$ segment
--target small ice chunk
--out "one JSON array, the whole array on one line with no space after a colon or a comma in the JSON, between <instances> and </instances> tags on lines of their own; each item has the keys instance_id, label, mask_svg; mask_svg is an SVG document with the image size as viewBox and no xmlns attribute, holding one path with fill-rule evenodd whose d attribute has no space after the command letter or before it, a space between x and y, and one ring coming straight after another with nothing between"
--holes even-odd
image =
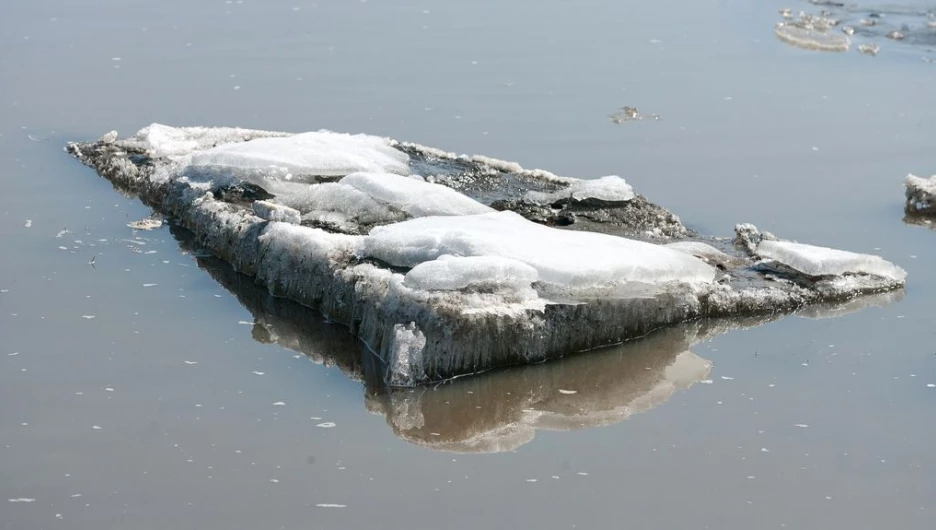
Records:
<instances>
[{"instance_id":1,"label":"small ice chunk","mask_svg":"<svg viewBox=\"0 0 936 530\"><path fill-rule=\"evenodd\" d=\"M323 428L332 428L336 426L337 425L333 422L324 422L316 424L316 427Z\"/></svg>"},{"instance_id":2,"label":"small ice chunk","mask_svg":"<svg viewBox=\"0 0 936 530\"><path fill-rule=\"evenodd\" d=\"M187 360L182 362L187 365L196 365L199 363L196 361L189 361Z\"/></svg>"},{"instance_id":3,"label":"small ice chunk","mask_svg":"<svg viewBox=\"0 0 936 530\"><path fill-rule=\"evenodd\" d=\"M345 508L348 506L344 504L322 503L318 503L320 504L316 504L316 507L325 508Z\"/></svg>"},{"instance_id":4,"label":"small ice chunk","mask_svg":"<svg viewBox=\"0 0 936 530\"><path fill-rule=\"evenodd\" d=\"M805 49L821 51L832 51L836 52L847 51L850 45L850 40L847 35L839 33L832 33L822 30L801 27L792 23L781 22L776 25L775 32L776 36L781 40L789 44Z\"/></svg>"},{"instance_id":5,"label":"small ice chunk","mask_svg":"<svg viewBox=\"0 0 936 530\"><path fill-rule=\"evenodd\" d=\"M194 153L190 164L195 167L209 166L248 170L264 170L270 167L282 168L296 176L294 180L303 181L302 176L342 176L361 171L393 173L403 175L409 174L409 156L394 148L388 139L374 136L344 134L322 131L298 134L293 136L273 138L260 138L245 142L231 143L214 148Z\"/></svg>"},{"instance_id":6,"label":"small ice chunk","mask_svg":"<svg viewBox=\"0 0 936 530\"><path fill-rule=\"evenodd\" d=\"M538 273L535 268L514 259L492 256L458 257L444 254L437 259L419 264L406 274L404 284L408 287L420 290L440 290L444 291L459 290L499 291L506 290L518 292L529 290L532 283L538 280Z\"/></svg>"},{"instance_id":7,"label":"small ice chunk","mask_svg":"<svg viewBox=\"0 0 936 530\"><path fill-rule=\"evenodd\" d=\"M874 255L861 254L812 245L781 241L763 241L757 246L756 253L761 258L773 260L811 277L836 276L847 274L864 274L881 277L896 282L904 282L907 273L901 268Z\"/></svg>"},{"instance_id":8,"label":"small ice chunk","mask_svg":"<svg viewBox=\"0 0 936 530\"><path fill-rule=\"evenodd\" d=\"M920 214L936 214L936 175L926 178L921 177L910 174L905 178L906 198L906 205L905 207L908 212Z\"/></svg>"},{"instance_id":9,"label":"small ice chunk","mask_svg":"<svg viewBox=\"0 0 936 530\"><path fill-rule=\"evenodd\" d=\"M27 228L30 228L32 225L32 220L28 219L27 219L24 226Z\"/></svg>"},{"instance_id":10,"label":"small ice chunk","mask_svg":"<svg viewBox=\"0 0 936 530\"><path fill-rule=\"evenodd\" d=\"M577 391L575 390L557 389L560 394L568 395L572 395L577 394Z\"/></svg>"},{"instance_id":11,"label":"small ice chunk","mask_svg":"<svg viewBox=\"0 0 936 530\"><path fill-rule=\"evenodd\" d=\"M286 403L282 401L278 401L273 403L274 406L285 406L286 404Z\"/></svg>"},{"instance_id":12,"label":"small ice chunk","mask_svg":"<svg viewBox=\"0 0 936 530\"><path fill-rule=\"evenodd\" d=\"M284 222L298 225L300 222L300 212L293 208L268 201L259 200L253 202L251 205L253 213L262 219L273 222Z\"/></svg>"},{"instance_id":13,"label":"small ice chunk","mask_svg":"<svg viewBox=\"0 0 936 530\"><path fill-rule=\"evenodd\" d=\"M13 503L31 503L36 501L36 499L34 498L21 497L19 498L10 498L9 497L8 502Z\"/></svg>"},{"instance_id":14,"label":"small ice chunk","mask_svg":"<svg viewBox=\"0 0 936 530\"><path fill-rule=\"evenodd\" d=\"M561 199L570 198L579 201L591 199L607 202L624 202L632 200L635 196L632 186L619 176L611 175L592 180L576 179L572 184L565 188L554 192L527 192L526 198L541 203L554 202Z\"/></svg>"}]
</instances>

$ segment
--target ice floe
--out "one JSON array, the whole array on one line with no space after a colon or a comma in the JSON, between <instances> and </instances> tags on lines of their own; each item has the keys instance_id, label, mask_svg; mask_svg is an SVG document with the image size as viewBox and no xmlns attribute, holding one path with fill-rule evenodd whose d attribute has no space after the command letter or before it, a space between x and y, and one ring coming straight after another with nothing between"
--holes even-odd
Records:
<instances>
[{"instance_id":1,"label":"ice floe","mask_svg":"<svg viewBox=\"0 0 936 530\"><path fill-rule=\"evenodd\" d=\"M485 157L460 155L380 137L320 132L295 134L224 128L176 128L155 124L124 140L69 144L68 151L125 190L131 191L195 235L195 243L274 293L320 310L330 319L347 325L386 363L385 383L406 387L515 364L533 363L646 335L655 329L703 317L731 317L792 311L811 304L839 301L902 287L905 273L881 258L786 242L751 225L738 225L738 245L692 233L674 215L637 194L629 183L616 175L593 180L568 178Z\"/></svg>"}]
</instances>

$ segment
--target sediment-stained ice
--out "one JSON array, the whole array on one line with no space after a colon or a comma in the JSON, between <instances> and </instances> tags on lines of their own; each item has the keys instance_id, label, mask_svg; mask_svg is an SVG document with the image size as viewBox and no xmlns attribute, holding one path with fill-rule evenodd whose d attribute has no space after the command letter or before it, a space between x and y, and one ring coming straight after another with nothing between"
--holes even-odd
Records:
<instances>
[{"instance_id":1,"label":"sediment-stained ice","mask_svg":"<svg viewBox=\"0 0 936 530\"><path fill-rule=\"evenodd\" d=\"M908 214L931 216L936 215L936 175L926 178L920 177L910 174L905 179L905 190L906 200L905 209Z\"/></svg>"},{"instance_id":2,"label":"sediment-stained ice","mask_svg":"<svg viewBox=\"0 0 936 530\"><path fill-rule=\"evenodd\" d=\"M175 128L153 124L128 139L69 144L69 152L194 235L194 242L275 294L321 310L330 320L347 325L384 363L383 381L395 387L407 387L511 365L533 363L640 337L656 329L700 318L774 314L903 287L904 271L878 258L784 242L750 225L738 225L738 246L692 233L674 215L637 194L625 180L612 176L592 181L568 178L484 157L469 157L379 137L322 132L297 134L224 128ZM541 193L543 201L530 200L531 193Z\"/></svg>"}]
</instances>

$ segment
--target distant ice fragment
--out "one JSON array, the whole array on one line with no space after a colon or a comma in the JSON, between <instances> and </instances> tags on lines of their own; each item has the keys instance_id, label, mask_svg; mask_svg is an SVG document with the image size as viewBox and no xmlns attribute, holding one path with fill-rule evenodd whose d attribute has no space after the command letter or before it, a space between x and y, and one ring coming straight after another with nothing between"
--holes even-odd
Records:
<instances>
[{"instance_id":1,"label":"distant ice fragment","mask_svg":"<svg viewBox=\"0 0 936 530\"><path fill-rule=\"evenodd\" d=\"M157 229L162 226L163 222L160 218L149 217L141 220L131 222L126 225L135 230L145 230L147 231Z\"/></svg>"},{"instance_id":2,"label":"distant ice fragment","mask_svg":"<svg viewBox=\"0 0 936 530\"><path fill-rule=\"evenodd\" d=\"M572 395L577 394L577 391L574 390L558 389L558 392L561 394L568 395Z\"/></svg>"},{"instance_id":3,"label":"distant ice fragment","mask_svg":"<svg viewBox=\"0 0 936 530\"><path fill-rule=\"evenodd\" d=\"M8 502L13 503L31 503L37 501L35 500L37 499L33 498L19 497L21 498L10 498L9 497Z\"/></svg>"},{"instance_id":4,"label":"distant ice fragment","mask_svg":"<svg viewBox=\"0 0 936 530\"><path fill-rule=\"evenodd\" d=\"M847 35L833 33L802 27L789 23L782 22L777 24L775 29L775 33L780 40L792 45L809 50L838 52L847 51L850 45L850 41Z\"/></svg>"},{"instance_id":5,"label":"distant ice fragment","mask_svg":"<svg viewBox=\"0 0 936 530\"><path fill-rule=\"evenodd\" d=\"M316 427L323 428L332 428L336 426L337 425L333 422L324 422L316 424Z\"/></svg>"},{"instance_id":6,"label":"distant ice fragment","mask_svg":"<svg viewBox=\"0 0 936 530\"><path fill-rule=\"evenodd\" d=\"M324 503L320 503L315 505L317 506L315 507L326 508L346 508L347 506L348 505L340 504Z\"/></svg>"},{"instance_id":7,"label":"distant ice fragment","mask_svg":"<svg viewBox=\"0 0 936 530\"><path fill-rule=\"evenodd\" d=\"M931 216L936 215L936 175L926 178L916 176L910 173L905 179L905 194L906 198L905 209L908 214L924 215Z\"/></svg>"},{"instance_id":8,"label":"distant ice fragment","mask_svg":"<svg viewBox=\"0 0 936 530\"><path fill-rule=\"evenodd\" d=\"M858 46L858 50L860 53L872 56L876 56L879 53L880 49L879 45L872 43L864 43Z\"/></svg>"},{"instance_id":9,"label":"distant ice fragment","mask_svg":"<svg viewBox=\"0 0 936 530\"><path fill-rule=\"evenodd\" d=\"M27 219L24 226L27 228L30 228L32 225L32 220Z\"/></svg>"}]
</instances>

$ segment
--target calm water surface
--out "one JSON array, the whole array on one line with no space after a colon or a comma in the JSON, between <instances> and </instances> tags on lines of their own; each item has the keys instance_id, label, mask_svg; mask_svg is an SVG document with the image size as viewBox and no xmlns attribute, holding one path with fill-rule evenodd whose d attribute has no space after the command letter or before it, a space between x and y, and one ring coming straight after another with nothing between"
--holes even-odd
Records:
<instances>
[{"instance_id":1,"label":"calm water surface","mask_svg":"<svg viewBox=\"0 0 936 530\"><path fill-rule=\"evenodd\" d=\"M781 43L772 34L780 7L809 8L803 3L722 1L576 2L240 1L161 1L8 2L0 10L0 399L0 528L713 528L931 528L936 517L936 422L936 231L902 223L902 176L933 173L936 120L932 39L881 40L881 55L809 53ZM366 384L372 359L339 327L300 307L271 299L227 268L193 249L180 231L135 232L125 225L150 211L62 153L64 141L94 139L112 128L128 135L153 121L176 125L227 125L297 131L322 128L385 135L461 152L480 153L583 178L616 173L705 233L729 235L735 222L748 221L786 238L880 254L908 269L907 292L766 322L700 323L679 327L619 348L389 396ZM607 116L626 104L663 119L613 125Z\"/></svg>"}]
</instances>

